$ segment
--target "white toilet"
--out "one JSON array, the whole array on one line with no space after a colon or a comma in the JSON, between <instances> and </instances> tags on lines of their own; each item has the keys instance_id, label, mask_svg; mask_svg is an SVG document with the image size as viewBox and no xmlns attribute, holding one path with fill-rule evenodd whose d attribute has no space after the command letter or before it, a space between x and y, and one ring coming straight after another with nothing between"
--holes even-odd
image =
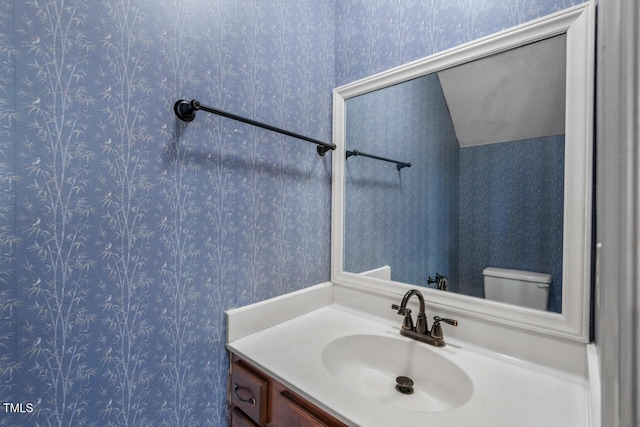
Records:
<instances>
[{"instance_id":1,"label":"white toilet","mask_svg":"<svg viewBox=\"0 0 640 427\"><path fill-rule=\"evenodd\" d=\"M550 284L552 278L550 274L540 273L518 270L490 267L483 269L485 298L540 310L547 310L547 306Z\"/></svg>"}]
</instances>

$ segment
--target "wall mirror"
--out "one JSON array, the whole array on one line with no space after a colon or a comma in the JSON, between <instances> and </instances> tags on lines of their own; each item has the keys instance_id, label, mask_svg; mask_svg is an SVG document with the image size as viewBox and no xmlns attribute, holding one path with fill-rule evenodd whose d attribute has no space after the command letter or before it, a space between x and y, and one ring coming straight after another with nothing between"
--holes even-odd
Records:
<instances>
[{"instance_id":1,"label":"wall mirror","mask_svg":"<svg viewBox=\"0 0 640 427\"><path fill-rule=\"evenodd\" d=\"M419 286L430 304L450 310L477 314L481 317L581 341L588 341L591 223L594 14L592 4L584 4L337 88L334 92L334 142L338 147L333 157L332 280L338 284L400 297L408 289ZM534 274L544 295L532 304L485 295L485 276L511 274L514 270Z\"/></svg>"}]
</instances>

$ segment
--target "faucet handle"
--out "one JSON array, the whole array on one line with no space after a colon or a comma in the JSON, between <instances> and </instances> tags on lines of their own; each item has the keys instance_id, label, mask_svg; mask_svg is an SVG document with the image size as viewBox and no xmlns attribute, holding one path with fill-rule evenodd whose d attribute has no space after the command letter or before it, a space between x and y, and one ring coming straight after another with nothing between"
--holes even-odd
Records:
<instances>
[{"instance_id":1,"label":"faucet handle","mask_svg":"<svg viewBox=\"0 0 640 427\"><path fill-rule=\"evenodd\" d=\"M453 319L443 318L434 315L432 327L430 333L431 337L440 340L444 343L443 339L443 335L442 328L439 322L443 322L451 325L457 327L458 321Z\"/></svg>"},{"instance_id":2,"label":"faucet handle","mask_svg":"<svg viewBox=\"0 0 640 427\"><path fill-rule=\"evenodd\" d=\"M411 315L411 309L401 307L396 304L392 304L391 308L398 311L397 313L404 316L402 325L402 329L413 330L414 327L413 322Z\"/></svg>"},{"instance_id":3,"label":"faucet handle","mask_svg":"<svg viewBox=\"0 0 640 427\"><path fill-rule=\"evenodd\" d=\"M392 304L391 308L395 310L397 310L397 314L402 315L410 314L411 312L411 310L406 308L404 308L396 304Z\"/></svg>"},{"instance_id":4,"label":"faucet handle","mask_svg":"<svg viewBox=\"0 0 640 427\"><path fill-rule=\"evenodd\" d=\"M444 322L453 326L456 327L458 326L458 321L454 319L442 318L438 316L434 316L434 323Z\"/></svg>"}]
</instances>

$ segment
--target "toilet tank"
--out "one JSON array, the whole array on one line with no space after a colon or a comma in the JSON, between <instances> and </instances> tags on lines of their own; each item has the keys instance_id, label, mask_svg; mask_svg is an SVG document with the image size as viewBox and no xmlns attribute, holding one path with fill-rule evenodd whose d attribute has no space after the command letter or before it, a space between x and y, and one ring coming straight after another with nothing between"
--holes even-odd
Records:
<instances>
[{"instance_id":1,"label":"toilet tank","mask_svg":"<svg viewBox=\"0 0 640 427\"><path fill-rule=\"evenodd\" d=\"M490 267L483 269L485 298L487 299L509 303L536 309L547 310L547 304L551 279L551 275L549 274L518 270Z\"/></svg>"}]
</instances>

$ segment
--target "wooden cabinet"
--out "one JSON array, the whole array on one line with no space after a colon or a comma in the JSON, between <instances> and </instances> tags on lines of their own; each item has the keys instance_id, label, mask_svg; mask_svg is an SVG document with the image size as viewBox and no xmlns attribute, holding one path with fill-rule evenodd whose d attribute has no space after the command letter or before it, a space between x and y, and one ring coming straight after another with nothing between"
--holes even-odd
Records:
<instances>
[{"instance_id":1,"label":"wooden cabinet","mask_svg":"<svg viewBox=\"0 0 640 427\"><path fill-rule=\"evenodd\" d=\"M347 427L347 425L336 419L286 387L282 384L265 374L236 355L232 354L229 381L228 400L230 407L230 426L235 427Z\"/></svg>"},{"instance_id":2,"label":"wooden cabinet","mask_svg":"<svg viewBox=\"0 0 640 427\"><path fill-rule=\"evenodd\" d=\"M231 414L231 427L255 427L260 425L255 423L237 407L233 407Z\"/></svg>"},{"instance_id":3,"label":"wooden cabinet","mask_svg":"<svg viewBox=\"0 0 640 427\"><path fill-rule=\"evenodd\" d=\"M254 369L239 359L232 364L231 375L230 388L229 392L231 404L240 410L250 419L261 426L266 424L268 394L267 396L268 384L267 379L263 376L256 373Z\"/></svg>"},{"instance_id":4,"label":"wooden cabinet","mask_svg":"<svg viewBox=\"0 0 640 427\"><path fill-rule=\"evenodd\" d=\"M322 427L327 425L318 416L317 410L310 410L303 405L299 404L294 396L287 391L283 391L278 394L274 403L274 411L277 415L279 425L284 426L307 427Z\"/></svg>"}]
</instances>

